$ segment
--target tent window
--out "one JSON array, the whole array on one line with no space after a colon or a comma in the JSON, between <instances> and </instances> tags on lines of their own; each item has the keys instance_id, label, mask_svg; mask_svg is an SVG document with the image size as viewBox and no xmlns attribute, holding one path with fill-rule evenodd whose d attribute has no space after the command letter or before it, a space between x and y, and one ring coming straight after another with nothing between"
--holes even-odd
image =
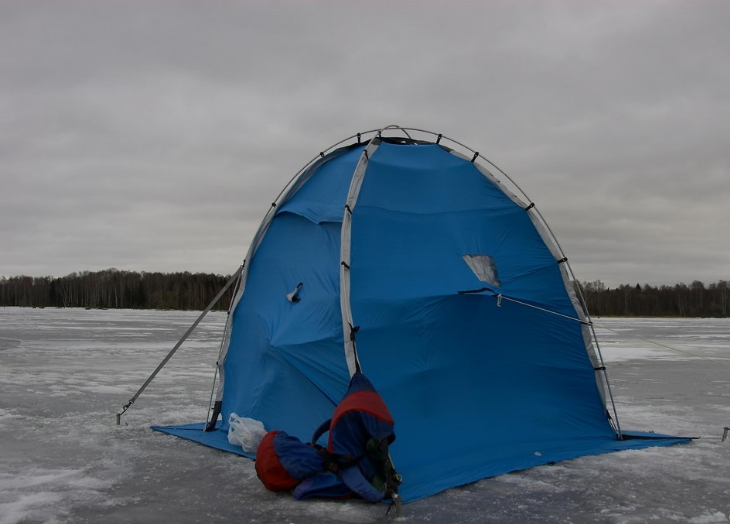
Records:
<instances>
[{"instance_id":1,"label":"tent window","mask_svg":"<svg viewBox=\"0 0 730 524\"><path fill-rule=\"evenodd\" d=\"M464 255L463 258L473 272L480 281L496 286L501 286L501 281L499 280L497 268L493 257L488 255Z\"/></svg>"}]
</instances>

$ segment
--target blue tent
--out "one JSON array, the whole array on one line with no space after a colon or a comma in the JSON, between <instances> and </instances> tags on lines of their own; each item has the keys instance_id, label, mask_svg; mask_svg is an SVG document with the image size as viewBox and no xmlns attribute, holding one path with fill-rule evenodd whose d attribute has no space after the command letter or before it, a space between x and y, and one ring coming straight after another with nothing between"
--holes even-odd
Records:
<instances>
[{"instance_id":1,"label":"blue tent","mask_svg":"<svg viewBox=\"0 0 730 524\"><path fill-rule=\"evenodd\" d=\"M474 151L440 135L404 128L391 127L354 136L322 153L298 173L273 204L251 244L231 310L219 365L216 405L222 416L214 431L201 431L201 425L156 428L214 447L245 454L225 441L230 413L261 420L268 429L279 429L306 441L321 422L331 417L355 370L362 369L382 395L395 420L397 439L391 448L393 462L403 478L401 496L407 502L486 477L589 454L686 442L682 439L622 431L616 417L592 326L565 256L535 206L506 175Z\"/></svg>"}]
</instances>

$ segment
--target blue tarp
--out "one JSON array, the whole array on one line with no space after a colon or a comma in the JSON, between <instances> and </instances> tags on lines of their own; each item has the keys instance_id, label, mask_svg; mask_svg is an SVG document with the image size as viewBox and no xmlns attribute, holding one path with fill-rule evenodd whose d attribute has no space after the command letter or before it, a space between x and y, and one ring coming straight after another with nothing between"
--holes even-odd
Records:
<instances>
[{"instance_id":1,"label":"blue tarp","mask_svg":"<svg viewBox=\"0 0 730 524\"><path fill-rule=\"evenodd\" d=\"M406 502L489 476L589 454L685 442L653 435L643 439L618 440L609 422L578 317L556 259L525 209L469 162L436 144L382 142L370 157L352 216L350 271L352 317L359 328L356 341L360 363L393 414L398 438L391 448L393 460L404 481L400 491ZM208 434L188 426L158 429L230 452L225 435L229 413L261 420L268 429L280 429L307 442L317 425L329 418L347 388L350 377L345 359L340 294L340 278L342 218L353 172L363 152L364 144L341 149L316 164L310 178L279 210L251 261L244 294L232 314L231 338L226 360L221 429ZM486 284L463 258L469 255L489 258L498 277ZM285 300L300 282L299 303Z\"/></svg>"}]
</instances>

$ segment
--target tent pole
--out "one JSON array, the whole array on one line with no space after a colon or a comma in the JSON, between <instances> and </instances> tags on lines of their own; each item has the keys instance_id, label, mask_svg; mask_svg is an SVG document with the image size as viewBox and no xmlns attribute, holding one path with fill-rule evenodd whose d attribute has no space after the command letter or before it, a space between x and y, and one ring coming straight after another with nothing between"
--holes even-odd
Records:
<instances>
[{"instance_id":1,"label":"tent pole","mask_svg":"<svg viewBox=\"0 0 730 524\"><path fill-rule=\"evenodd\" d=\"M222 401L219 399L214 402L214 398L217 380L219 375L219 369L222 364L221 359L223 358L224 346L226 343L226 337L228 333L231 320L231 314L233 309L237 294L240 288L243 272L240 270L237 282L232 295L228 310L226 323L220 345L218 358L216 362L216 366L212 386L206 418L205 431L211 431L215 429L215 425L222 406ZM241 269L245 266L245 259Z\"/></svg>"},{"instance_id":2,"label":"tent pole","mask_svg":"<svg viewBox=\"0 0 730 524\"><path fill-rule=\"evenodd\" d=\"M410 137L407 131L414 131L436 136L438 145L443 138L473 153L472 163L478 158L482 159L492 167L510 183L527 201L532 203L527 209L533 209L549 237L563 258L565 257L562 247L549 225L540 212L534 205L533 201L525 191L503 170L493 162L470 147L452 138L426 130L415 128L401 128L397 126L389 126L380 130L378 134L386 129L399 128ZM602 356L597 336L586 303L579 285L576 286L578 299L586 319L581 322L590 326L591 336L596 348L596 354L603 377L613 413L613 426L619 441L624 438L621 430L616 407L606 369ZM578 282L570 265L566 258L565 262L568 272L573 281Z\"/></svg>"},{"instance_id":3,"label":"tent pole","mask_svg":"<svg viewBox=\"0 0 730 524\"><path fill-rule=\"evenodd\" d=\"M600 347L593 323L590 319L589 324L592 336L595 343L596 349L600 364L600 370L603 374L607 392L611 403L615 425L614 429L618 440L623 440L624 438L622 433L615 403L607 373L605 363L604 363Z\"/></svg>"},{"instance_id":4,"label":"tent pole","mask_svg":"<svg viewBox=\"0 0 730 524\"><path fill-rule=\"evenodd\" d=\"M194 330L206 315L215 305L218 301L238 277L241 273L243 266L240 266L234 274L206 308L186 332L178 342L157 367L145 382L128 402L127 404L123 406L120 412L116 414L116 424L121 425L121 417L137 399L172 357L175 353Z\"/></svg>"}]
</instances>

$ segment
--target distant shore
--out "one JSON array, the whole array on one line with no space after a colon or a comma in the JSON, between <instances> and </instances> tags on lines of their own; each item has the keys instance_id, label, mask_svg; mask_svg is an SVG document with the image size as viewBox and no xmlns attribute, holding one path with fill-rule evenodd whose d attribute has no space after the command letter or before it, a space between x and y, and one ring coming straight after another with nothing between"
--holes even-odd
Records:
<instances>
[{"instance_id":1,"label":"distant shore","mask_svg":"<svg viewBox=\"0 0 730 524\"><path fill-rule=\"evenodd\" d=\"M229 279L230 275L182 272L167 273L126 271L113 268L96 272L86 271L59 277L36 277L26 276L0 277L0 306L33 307L73 307L91 309L204 310ZM689 284L681 283L669 286L634 285L625 284L612 288L598 281L580 283L580 292L591 315L598 317L636 317L723 318L730 317L730 287L724 279L708 285L696 280ZM215 305L216 310L227 310L234 293L232 286Z\"/></svg>"}]
</instances>

